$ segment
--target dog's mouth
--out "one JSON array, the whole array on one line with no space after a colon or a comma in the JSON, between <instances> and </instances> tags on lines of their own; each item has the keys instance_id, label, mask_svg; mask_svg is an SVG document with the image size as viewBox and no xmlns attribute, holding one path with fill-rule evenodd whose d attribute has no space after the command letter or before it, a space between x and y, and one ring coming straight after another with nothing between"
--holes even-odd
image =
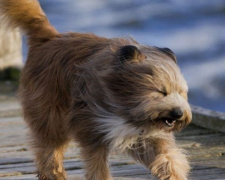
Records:
<instances>
[{"instance_id":1,"label":"dog's mouth","mask_svg":"<svg viewBox=\"0 0 225 180\"><path fill-rule=\"evenodd\" d=\"M167 118L163 118L163 122L164 122L166 126L171 127L173 127L176 123L177 120L175 119Z\"/></svg>"}]
</instances>

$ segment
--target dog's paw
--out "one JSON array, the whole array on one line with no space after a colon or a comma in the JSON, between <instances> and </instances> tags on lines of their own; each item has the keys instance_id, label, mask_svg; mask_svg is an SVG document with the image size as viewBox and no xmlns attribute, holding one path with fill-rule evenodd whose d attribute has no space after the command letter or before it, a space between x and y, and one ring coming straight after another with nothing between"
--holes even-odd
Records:
<instances>
[{"instance_id":1,"label":"dog's paw","mask_svg":"<svg viewBox=\"0 0 225 180\"><path fill-rule=\"evenodd\" d=\"M167 154L160 154L157 156L155 161L150 166L152 174L157 177L158 177L159 180L187 180L188 173L190 169L190 167L185 155L180 152L180 151L173 152L169 151L171 152Z\"/></svg>"},{"instance_id":2,"label":"dog's paw","mask_svg":"<svg viewBox=\"0 0 225 180\"><path fill-rule=\"evenodd\" d=\"M38 179L39 180L67 180L65 173L51 174L45 175L38 173L37 177Z\"/></svg>"}]
</instances>

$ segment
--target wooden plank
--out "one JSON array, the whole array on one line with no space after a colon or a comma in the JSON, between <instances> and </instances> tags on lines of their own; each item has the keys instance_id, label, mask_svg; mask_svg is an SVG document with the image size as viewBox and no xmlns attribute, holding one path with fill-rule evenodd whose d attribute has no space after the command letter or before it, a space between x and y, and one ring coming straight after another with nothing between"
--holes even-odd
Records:
<instances>
[{"instance_id":1,"label":"wooden plank","mask_svg":"<svg viewBox=\"0 0 225 180\"><path fill-rule=\"evenodd\" d=\"M21 106L17 100L13 100L13 101L6 102L2 101L4 102L0 102L0 117L11 117L20 116L21 114Z\"/></svg>"},{"instance_id":2,"label":"wooden plank","mask_svg":"<svg viewBox=\"0 0 225 180\"><path fill-rule=\"evenodd\" d=\"M195 106L190 107L192 108L193 119L193 123L199 126L210 129L222 132L225 132L225 115L224 113L216 112L211 110L205 109L201 107Z\"/></svg>"},{"instance_id":3,"label":"wooden plank","mask_svg":"<svg viewBox=\"0 0 225 180\"><path fill-rule=\"evenodd\" d=\"M222 180L225 176L225 134L216 132L208 129L198 127L194 125L190 125L180 133L176 134L178 145L188 151L192 167L191 178L193 180L201 180L218 179ZM26 138L27 131L26 126L23 120L20 116L14 117L6 116L8 117L0 117L0 179L27 179L35 179L35 166L32 160L32 153L29 149ZM153 179L148 171L142 166L136 163L126 156L118 155L116 153L112 153L110 157L111 170L115 180L118 180L127 177L123 180L136 180ZM79 150L74 143L71 143L65 155L65 159L64 164L70 179L76 179L80 177L84 174L83 164L79 155Z\"/></svg>"},{"instance_id":4,"label":"wooden plank","mask_svg":"<svg viewBox=\"0 0 225 180\"><path fill-rule=\"evenodd\" d=\"M16 179L23 180L37 180L37 178L33 175L22 175L24 176L16 177L8 177L4 178L5 179L4 180L16 180ZM72 175L68 177L68 180L85 180L85 178L81 175ZM119 177L115 177L114 180L146 180L142 178L135 178ZM154 180L152 179L147 179L150 180ZM2 179L1 177L0 179L1 179L3 180L3 177Z\"/></svg>"}]
</instances>

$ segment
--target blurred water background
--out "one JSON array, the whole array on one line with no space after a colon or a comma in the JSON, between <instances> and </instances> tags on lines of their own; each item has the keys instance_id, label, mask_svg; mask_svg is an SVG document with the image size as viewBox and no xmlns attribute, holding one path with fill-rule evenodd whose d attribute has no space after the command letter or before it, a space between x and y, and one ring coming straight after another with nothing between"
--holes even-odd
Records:
<instances>
[{"instance_id":1,"label":"blurred water background","mask_svg":"<svg viewBox=\"0 0 225 180\"><path fill-rule=\"evenodd\" d=\"M210 109L225 112L225 0L139 0L39 0L51 23L55 26L58 31L63 32L73 31L80 32L91 32L101 36L112 37L124 37L131 36L141 43L151 45L162 47L168 47L174 51L177 56L179 66L189 85L189 100L191 104L201 106ZM22 52L26 58L27 48L25 45Z\"/></svg>"}]
</instances>

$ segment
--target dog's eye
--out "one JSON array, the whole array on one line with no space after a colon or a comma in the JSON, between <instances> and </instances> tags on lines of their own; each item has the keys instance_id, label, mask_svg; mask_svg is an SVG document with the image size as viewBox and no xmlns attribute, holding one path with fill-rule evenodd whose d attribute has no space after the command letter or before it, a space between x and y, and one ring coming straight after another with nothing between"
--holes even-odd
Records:
<instances>
[{"instance_id":1,"label":"dog's eye","mask_svg":"<svg viewBox=\"0 0 225 180\"><path fill-rule=\"evenodd\" d=\"M159 94L160 92L163 96L167 96L167 92L163 91L159 91Z\"/></svg>"},{"instance_id":2,"label":"dog's eye","mask_svg":"<svg viewBox=\"0 0 225 180\"><path fill-rule=\"evenodd\" d=\"M167 96L167 92L163 92L161 93L165 96Z\"/></svg>"}]
</instances>

